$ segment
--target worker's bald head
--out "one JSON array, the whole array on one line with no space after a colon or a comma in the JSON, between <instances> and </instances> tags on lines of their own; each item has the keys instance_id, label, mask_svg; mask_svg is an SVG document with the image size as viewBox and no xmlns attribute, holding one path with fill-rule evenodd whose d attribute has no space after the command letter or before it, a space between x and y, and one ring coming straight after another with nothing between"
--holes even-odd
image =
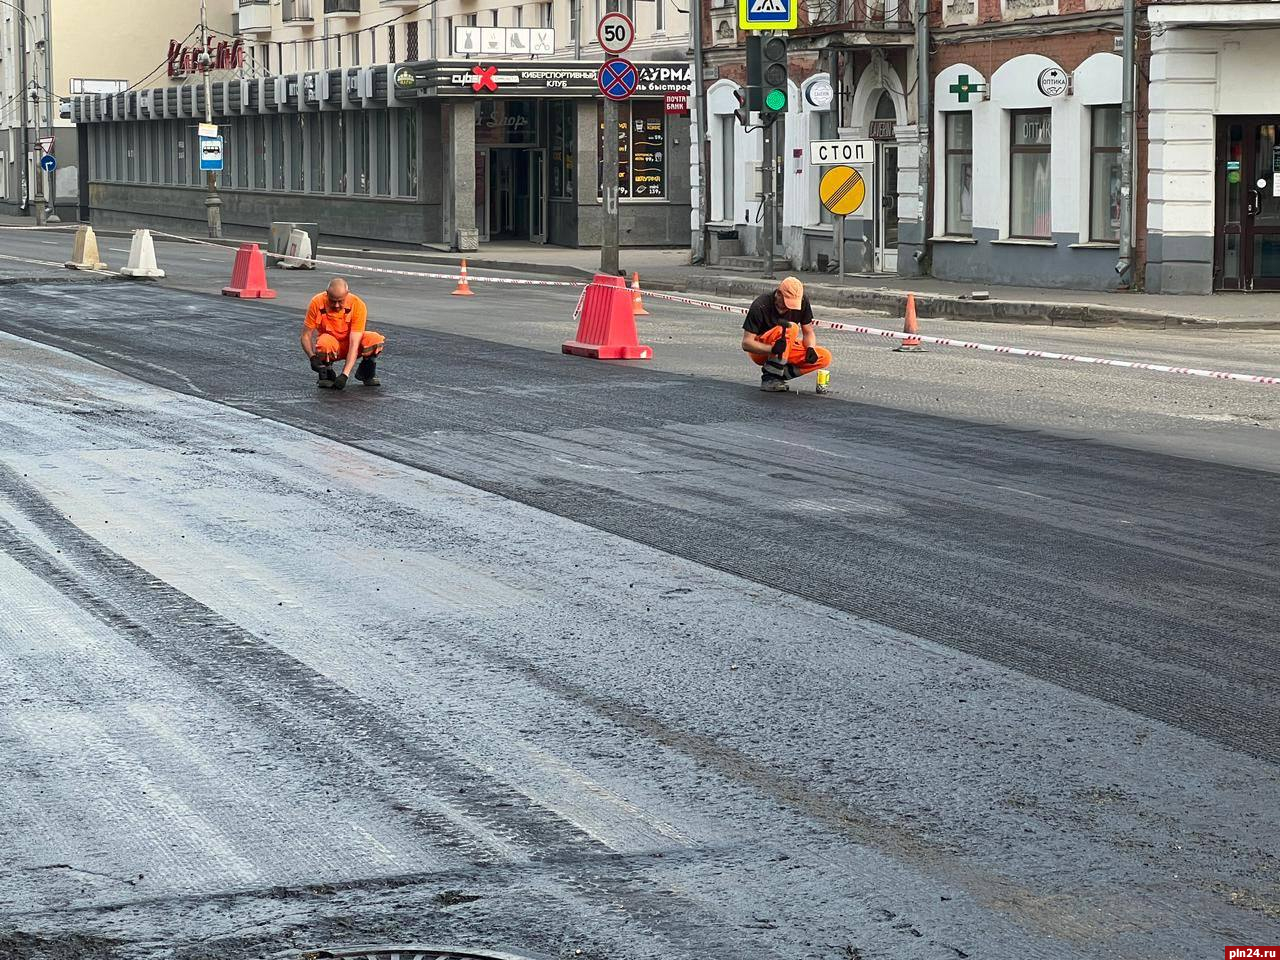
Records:
<instances>
[{"instance_id":1,"label":"worker's bald head","mask_svg":"<svg viewBox=\"0 0 1280 960\"><path fill-rule=\"evenodd\" d=\"M344 278L336 277L329 282L327 289L328 295L335 300L339 300L345 297L349 291L349 284Z\"/></svg>"}]
</instances>

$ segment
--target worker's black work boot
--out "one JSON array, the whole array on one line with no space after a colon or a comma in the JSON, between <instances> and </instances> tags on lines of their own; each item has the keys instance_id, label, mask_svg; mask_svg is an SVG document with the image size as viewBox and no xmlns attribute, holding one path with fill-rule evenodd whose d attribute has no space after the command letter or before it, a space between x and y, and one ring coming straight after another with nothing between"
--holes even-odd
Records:
<instances>
[{"instance_id":1,"label":"worker's black work boot","mask_svg":"<svg viewBox=\"0 0 1280 960\"><path fill-rule=\"evenodd\" d=\"M365 357L360 362L355 371L355 378L360 381L365 386L380 386L381 382L376 375L376 361L374 357Z\"/></svg>"}]
</instances>

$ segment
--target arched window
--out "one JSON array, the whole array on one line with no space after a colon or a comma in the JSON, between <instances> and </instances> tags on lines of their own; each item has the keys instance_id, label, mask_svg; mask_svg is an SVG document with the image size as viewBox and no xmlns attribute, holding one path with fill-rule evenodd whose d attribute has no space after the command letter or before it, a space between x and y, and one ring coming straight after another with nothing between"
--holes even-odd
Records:
<instances>
[{"instance_id":1,"label":"arched window","mask_svg":"<svg viewBox=\"0 0 1280 960\"><path fill-rule=\"evenodd\" d=\"M882 92L875 111L875 119L887 119L896 121L897 117L896 110L893 101L888 92Z\"/></svg>"}]
</instances>

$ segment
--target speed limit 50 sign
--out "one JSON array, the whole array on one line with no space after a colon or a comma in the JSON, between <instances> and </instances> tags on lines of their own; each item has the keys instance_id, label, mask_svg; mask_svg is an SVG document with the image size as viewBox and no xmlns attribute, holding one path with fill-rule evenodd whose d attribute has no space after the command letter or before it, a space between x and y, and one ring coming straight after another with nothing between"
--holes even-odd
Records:
<instances>
[{"instance_id":1,"label":"speed limit 50 sign","mask_svg":"<svg viewBox=\"0 0 1280 960\"><path fill-rule=\"evenodd\" d=\"M597 38L603 50L612 55L619 55L629 49L635 39L635 27L633 21L626 15L620 12L610 12L601 17L597 30Z\"/></svg>"}]
</instances>

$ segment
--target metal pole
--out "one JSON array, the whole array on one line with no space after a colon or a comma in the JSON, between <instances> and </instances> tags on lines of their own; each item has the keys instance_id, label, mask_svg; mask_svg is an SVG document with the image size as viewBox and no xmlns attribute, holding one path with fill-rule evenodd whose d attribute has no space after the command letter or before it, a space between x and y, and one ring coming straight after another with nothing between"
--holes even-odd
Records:
<instances>
[{"instance_id":1,"label":"metal pole","mask_svg":"<svg viewBox=\"0 0 1280 960\"><path fill-rule=\"evenodd\" d=\"M1135 27L1135 0L1125 0L1123 18L1122 106L1120 138L1120 159L1121 163L1119 253L1115 271L1123 279L1132 272L1133 167L1134 153L1133 145L1134 103Z\"/></svg>"},{"instance_id":2,"label":"metal pole","mask_svg":"<svg viewBox=\"0 0 1280 960\"><path fill-rule=\"evenodd\" d=\"M20 75L19 81L22 92L19 97L20 105L20 118L22 126L22 160L20 184L20 205L23 213L29 212L29 173L31 161L31 151L28 108L26 94L28 86L28 72L26 50L26 27L25 0L17 0L18 26L18 56Z\"/></svg>"},{"instance_id":3,"label":"metal pole","mask_svg":"<svg viewBox=\"0 0 1280 960\"><path fill-rule=\"evenodd\" d=\"M44 54L46 106L47 126L51 137L55 136L53 107L55 99L51 69L52 46L51 39L51 0L44 0ZM47 194L48 200L46 223L57 223L61 221L56 212L56 176L50 175Z\"/></svg>"},{"instance_id":4,"label":"metal pole","mask_svg":"<svg viewBox=\"0 0 1280 960\"><path fill-rule=\"evenodd\" d=\"M773 122L765 122L763 130L762 192L764 196L765 219L764 230L764 277L774 278L774 247L776 211L774 205L775 172Z\"/></svg>"},{"instance_id":5,"label":"metal pole","mask_svg":"<svg viewBox=\"0 0 1280 960\"><path fill-rule=\"evenodd\" d=\"M931 233L929 206L930 196L931 154L929 143L929 133L931 125L931 97L928 18L929 14L929 0L918 0L917 9L916 37L918 112L917 124L918 134L918 195L920 239L920 247L916 255L918 262L918 272L923 274L928 266L928 246ZM896 191L896 185L887 185L888 189ZM900 264L898 273L902 272Z\"/></svg>"},{"instance_id":6,"label":"metal pole","mask_svg":"<svg viewBox=\"0 0 1280 960\"><path fill-rule=\"evenodd\" d=\"M38 162L32 174L35 182L35 192L32 201L32 212L37 225L43 225L46 221L46 213L43 187L44 173ZM36 141L38 145L42 136L38 89L35 80L32 80L30 95L32 104ZM40 152L42 158L44 152L42 148Z\"/></svg>"},{"instance_id":7,"label":"metal pole","mask_svg":"<svg viewBox=\"0 0 1280 960\"><path fill-rule=\"evenodd\" d=\"M602 168L602 198L601 273L613 276L619 275L619 131L619 107L616 101L606 98L604 106L604 135L601 140L604 153Z\"/></svg>"},{"instance_id":8,"label":"metal pole","mask_svg":"<svg viewBox=\"0 0 1280 960\"><path fill-rule=\"evenodd\" d=\"M697 145L697 164L699 183L699 222L703 264L710 264L710 185L709 181L710 165L707 155L709 145L706 85L704 74L702 26L703 14L703 0L691 0L691 27L693 42L693 80L695 87L695 102L697 117L694 133Z\"/></svg>"},{"instance_id":9,"label":"metal pole","mask_svg":"<svg viewBox=\"0 0 1280 960\"><path fill-rule=\"evenodd\" d=\"M580 60L582 55L581 30L582 0L573 0L570 10L571 20L571 26L573 34L574 60Z\"/></svg>"},{"instance_id":10,"label":"metal pole","mask_svg":"<svg viewBox=\"0 0 1280 960\"><path fill-rule=\"evenodd\" d=\"M846 271L845 258L845 216L838 216L836 222L836 238L838 262L838 270L839 282L843 285L845 278Z\"/></svg>"},{"instance_id":11,"label":"metal pole","mask_svg":"<svg viewBox=\"0 0 1280 960\"><path fill-rule=\"evenodd\" d=\"M207 123L213 124L211 66L208 48L209 42L207 20L206 0L201 0L201 52L199 65L203 73L203 84L205 100L205 119ZM207 172L207 188L208 194L205 201L207 212L208 234L211 239L220 239L222 235L221 207L222 201L217 192L217 173L211 170Z\"/></svg>"}]
</instances>

